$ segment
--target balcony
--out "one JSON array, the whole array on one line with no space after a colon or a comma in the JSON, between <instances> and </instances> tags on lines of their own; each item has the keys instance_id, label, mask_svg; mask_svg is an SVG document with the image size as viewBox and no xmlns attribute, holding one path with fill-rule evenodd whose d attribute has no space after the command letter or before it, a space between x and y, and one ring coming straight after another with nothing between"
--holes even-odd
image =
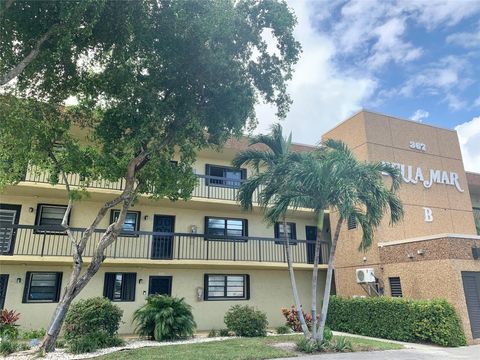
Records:
<instances>
[{"instance_id":1,"label":"balcony","mask_svg":"<svg viewBox=\"0 0 480 360\"><path fill-rule=\"evenodd\" d=\"M193 198L213 199L222 200L236 201L239 187L244 180L204 175L196 175L198 181L192 193ZM119 191L123 190L124 186L124 179L118 181L112 182L105 180L97 180L86 183L84 179L78 174L67 174L68 183L72 186L84 186L90 189L97 189ZM34 183L49 184L49 174L34 167L30 167L26 173L23 182L30 183ZM58 185L65 185L64 179L60 178ZM254 199L258 198L254 193Z\"/></svg>"},{"instance_id":2,"label":"balcony","mask_svg":"<svg viewBox=\"0 0 480 360\"><path fill-rule=\"evenodd\" d=\"M161 263L171 260L193 260L212 261L251 262L286 263L284 239L252 237L225 238L221 237L209 238L202 234L180 233L169 233L138 231L122 235L105 250L106 259L141 259L157 261ZM0 255L9 256L72 257L72 246L68 237L57 228L26 225L4 225L0 226ZM298 240L292 240L291 250L294 264L313 264L314 241ZM84 257L91 257L104 230L97 230L90 239L83 254ZM321 241L320 264L328 264L329 246L328 241ZM80 237L84 229L72 228L75 237Z\"/></svg>"}]
</instances>

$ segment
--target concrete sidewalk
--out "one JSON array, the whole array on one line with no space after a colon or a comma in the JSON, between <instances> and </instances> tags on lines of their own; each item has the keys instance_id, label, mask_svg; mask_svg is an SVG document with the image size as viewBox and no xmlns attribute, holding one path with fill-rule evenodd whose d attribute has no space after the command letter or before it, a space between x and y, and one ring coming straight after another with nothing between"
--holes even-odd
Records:
<instances>
[{"instance_id":1,"label":"concrete sidewalk","mask_svg":"<svg viewBox=\"0 0 480 360\"><path fill-rule=\"evenodd\" d=\"M386 360L446 360L476 360L480 359L480 345L474 345L460 348L436 348L438 347L410 349L393 350L366 352L344 353L325 354L302 356L294 358L300 360ZM293 358L287 358L279 360L290 360Z\"/></svg>"},{"instance_id":2,"label":"concrete sidewalk","mask_svg":"<svg viewBox=\"0 0 480 360\"><path fill-rule=\"evenodd\" d=\"M447 348L431 345L408 343L384 339L368 337L364 336L338 332L333 332L335 335L368 339L378 341L394 343L403 345L406 349L398 350L392 350L365 352L345 353L337 353L310 355L301 356L294 359L305 360L394 360L452 360L480 360L480 345L474 345L457 348ZM292 358L288 358L278 360L287 360Z\"/></svg>"}]
</instances>

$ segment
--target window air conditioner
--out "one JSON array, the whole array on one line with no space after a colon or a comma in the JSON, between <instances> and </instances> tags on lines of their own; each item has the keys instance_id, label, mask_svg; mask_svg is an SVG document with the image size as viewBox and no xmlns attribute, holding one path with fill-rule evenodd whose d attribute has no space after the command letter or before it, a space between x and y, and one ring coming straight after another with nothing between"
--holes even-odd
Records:
<instances>
[{"instance_id":1,"label":"window air conditioner","mask_svg":"<svg viewBox=\"0 0 480 360\"><path fill-rule=\"evenodd\" d=\"M362 269L357 269L356 272L356 277L357 283L372 283L376 282L376 280L374 274L374 269L372 268L364 268Z\"/></svg>"}]
</instances>

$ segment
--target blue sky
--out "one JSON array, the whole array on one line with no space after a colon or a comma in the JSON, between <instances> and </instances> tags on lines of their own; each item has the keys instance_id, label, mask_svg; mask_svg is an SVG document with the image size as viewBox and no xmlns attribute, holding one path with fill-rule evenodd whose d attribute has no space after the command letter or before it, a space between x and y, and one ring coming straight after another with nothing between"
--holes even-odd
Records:
<instances>
[{"instance_id":1,"label":"blue sky","mask_svg":"<svg viewBox=\"0 0 480 360\"><path fill-rule=\"evenodd\" d=\"M287 118L283 123L285 128L292 131L296 142L315 144L323 133L355 112L363 108L425 123L457 130L462 148L465 166L469 170L480 172L480 0L421 0L386 1L376 0L359 0L355 1L288 0L298 19L296 35L303 48L302 58L297 65L289 90L294 102ZM260 104L257 109L259 121L258 131L265 131L274 120L272 108Z\"/></svg>"}]
</instances>

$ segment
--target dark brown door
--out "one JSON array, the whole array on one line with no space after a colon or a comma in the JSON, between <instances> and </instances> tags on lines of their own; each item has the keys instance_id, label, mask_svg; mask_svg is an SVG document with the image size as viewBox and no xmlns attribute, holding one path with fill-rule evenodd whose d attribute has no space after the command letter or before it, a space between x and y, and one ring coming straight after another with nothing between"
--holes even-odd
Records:
<instances>
[{"instance_id":1,"label":"dark brown door","mask_svg":"<svg viewBox=\"0 0 480 360\"><path fill-rule=\"evenodd\" d=\"M152 241L152 259L172 259L173 251L173 244L174 222L175 218L174 216L158 215L154 215L154 221L153 232L167 233L164 235L154 235Z\"/></svg>"},{"instance_id":2,"label":"dark brown door","mask_svg":"<svg viewBox=\"0 0 480 360\"><path fill-rule=\"evenodd\" d=\"M470 322L472 333L474 339L480 338L480 272L462 272L462 277L465 295Z\"/></svg>"}]
</instances>

